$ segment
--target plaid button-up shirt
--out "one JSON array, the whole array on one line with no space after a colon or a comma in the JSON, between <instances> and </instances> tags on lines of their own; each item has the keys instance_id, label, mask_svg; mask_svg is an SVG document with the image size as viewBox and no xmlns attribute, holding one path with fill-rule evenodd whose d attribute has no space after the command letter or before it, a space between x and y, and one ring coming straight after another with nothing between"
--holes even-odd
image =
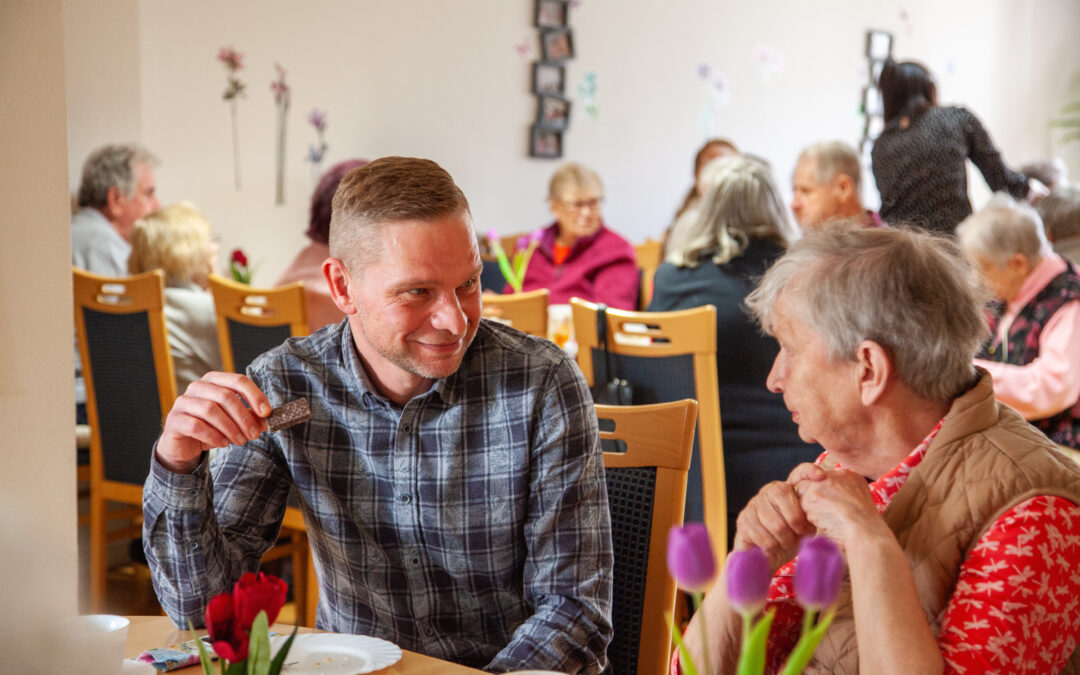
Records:
<instances>
[{"instance_id":1,"label":"plaid button-up shirt","mask_svg":"<svg viewBox=\"0 0 1080 675\"><path fill-rule=\"evenodd\" d=\"M201 624L206 602L259 564L260 557L275 542L292 483L301 499L319 580L318 628L377 636L414 651L494 671L541 667L569 673L596 673L606 666L605 649L611 637L612 548L605 482L594 409L587 386L572 360L553 344L483 320L459 370L399 408L374 391L356 351L346 322L291 341L259 358L247 372L274 406L305 396L312 408L312 420L239 446L224 448L190 475L173 474L154 461L144 491L144 539L159 600L176 625Z\"/></svg>"}]
</instances>

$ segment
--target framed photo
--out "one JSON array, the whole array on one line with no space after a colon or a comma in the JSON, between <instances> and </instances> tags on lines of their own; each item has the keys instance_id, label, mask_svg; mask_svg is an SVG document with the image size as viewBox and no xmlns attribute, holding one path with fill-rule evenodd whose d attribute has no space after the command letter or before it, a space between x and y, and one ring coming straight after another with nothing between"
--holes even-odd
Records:
<instances>
[{"instance_id":1,"label":"framed photo","mask_svg":"<svg viewBox=\"0 0 1080 675\"><path fill-rule=\"evenodd\" d=\"M871 61L871 82L876 85L879 83L881 74L886 61Z\"/></svg>"},{"instance_id":2,"label":"framed photo","mask_svg":"<svg viewBox=\"0 0 1080 675\"><path fill-rule=\"evenodd\" d=\"M885 61L891 57L891 49L893 38L892 34L886 31L872 30L867 31L866 46L866 56L872 61Z\"/></svg>"},{"instance_id":3,"label":"framed photo","mask_svg":"<svg viewBox=\"0 0 1080 675\"><path fill-rule=\"evenodd\" d=\"M543 128L565 130L568 126L570 114L570 100L559 96L541 94L537 97L538 107L536 125Z\"/></svg>"},{"instance_id":4,"label":"framed photo","mask_svg":"<svg viewBox=\"0 0 1080 675\"><path fill-rule=\"evenodd\" d=\"M868 117L883 116L883 103L880 91L875 85L870 85L863 88L863 98L862 103L863 107L863 111Z\"/></svg>"},{"instance_id":5,"label":"framed photo","mask_svg":"<svg viewBox=\"0 0 1080 675\"><path fill-rule=\"evenodd\" d=\"M571 29L565 28L561 29L545 29L541 31L541 52L543 61L556 62L564 61L574 57Z\"/></svg>"},{"instance_id":6,"label":"framed photo","mask_svg":"<svg viewBox=\"0 0 1080 675\"><path fill-rule=\"evenodd\" d=\"M556 95L563 95L565 90L565 68L561 65L553 63L533 62L533 68L532 91L537 94Z\"/></svg>"},{"instance_id":7,"label":"framed photo","mask_svg":"<svg viewBox=\"0 0 1080 675\"><path fill-rule=\"evenodd\" d=\"M529 150L529 156L539 158L558 158L562 157L563 144L563 131L556 129L544 128L534 125L531 130Z\"/></svg>"},{"instance_id":8,"label":"framed photo","mask_svg":"<svg viewBox=\"0 0 1080 675\"><path fill-rule=\"evenodd\" d=\"M535 25L540 28L561 28L566 27L568 23L567 19L568 15L569 0L536 0L536 8Z\"/></svg>"}]
</instances>

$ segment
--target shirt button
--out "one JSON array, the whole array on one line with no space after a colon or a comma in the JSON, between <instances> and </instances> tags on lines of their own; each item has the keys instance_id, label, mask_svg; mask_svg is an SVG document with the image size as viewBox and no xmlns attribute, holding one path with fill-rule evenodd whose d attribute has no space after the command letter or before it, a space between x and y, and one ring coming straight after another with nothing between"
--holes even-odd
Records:
<instances>
[{"instance_id":1,"label":"shirt button","mask_svg":"<svg viewBox=\"0 0 1080 675\"><path fill-rule=\"evenodd\" d=\"M425 634L429 636L430 636L434 635L435 630L431 627L427 627L425 630Z\"/></svg>"},{"instance_id":2,"label":"shirt button","mask_svg":"<svg viewBox=\"0 0 1080 675\"><path fill-rule=\"evenodd\" d=\"M419 566L421 561L418 557L414 557L410 560L411 564L415 566Z\"/></svg>"},{"instance_id":3,"label":"shirt button","mask_svg":"<svg viewBox=\"0 0 1080 675\"><path fill-rule=\"evenodd\" d=\"M402 425L402 431L408 434L411 430L411 425L406 423L406 424Z\"/></svg>"},{"instance_id":4,"label":"shirt button","mask_svg":"<svg viewBox=\"0 0 1080 675\"><path fill-rule=\"evenodd\" d=\"M408 504L411 503L412 499L411 495L407 494L403 494L399 496L399 501L404 504Z\"/></svg>"},{"instance_id":5,"label":"shirt button","mask_svg":"<svg viewBox=\"0 0 1080 675\"><path fill-rule=\"evenodd\" d=\"M189 548L192 550L197 550L199 547L199 542L195 541L191 541L190 543L189 541Z\"/></svg>"}]
</instances>

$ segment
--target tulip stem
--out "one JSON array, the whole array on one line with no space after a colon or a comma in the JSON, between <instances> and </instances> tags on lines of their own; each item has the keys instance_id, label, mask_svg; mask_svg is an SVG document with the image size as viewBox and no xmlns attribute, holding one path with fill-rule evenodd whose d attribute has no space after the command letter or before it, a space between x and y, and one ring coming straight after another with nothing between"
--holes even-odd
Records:
<instances>
[{"instance_id":1,"label":"tulip stem","mask_svg":"<svg viewBox=\"0 0 1080 675\"><path fill-rule=\"evenodd\" d=\"M697 675L697 671L692 658L682 639L681 633L677 625L671 612L665 612L668 622L672 637L679 650L679 663L681 672L685 675Z\"/></svg>"},{"instance_id":2,"label":"tulip stem","mask_svg":"<svg viewBox=\"0 0 1080 675\"><path fill-rule=\"evenodd\" d=\"M703 646L703 659L704 671L709 675L713 673L710 662L708 644L709 646L708 633L706 627L706 612L700 611L703 604L704 594L699 591L694 591L692 595L695 613L698 617L700 622L701 642Z\"/></svg>"},{"instance_id":3,"label":"tulip stem","mask_svg":"<svg viewBox=\"0 0 1080 675\"><path fill-rule=\"evenodd\" d=\"M817 613L815 610L805 609L803 618L801 635L805 635L810 632L813 628Z\"/></svg>"}]
</instances>

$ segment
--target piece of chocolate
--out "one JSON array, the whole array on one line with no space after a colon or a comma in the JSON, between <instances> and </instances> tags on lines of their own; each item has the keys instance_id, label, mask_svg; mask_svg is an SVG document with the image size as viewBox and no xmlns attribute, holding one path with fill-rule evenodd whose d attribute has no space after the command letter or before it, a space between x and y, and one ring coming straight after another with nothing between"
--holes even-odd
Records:
<instances>
[{"instance_id":1,"label":"piece of chocolate","mask_svg":"<svg viewBox=\"0 0 1080 675\"><path fill-rule=\"evenodd\" d=\"M308 402L306 398L299 398L273 409L270 414L265 420L271 432L279 431L300 423L310 420L312 415Z\"/></svg>"}]
</instances>

